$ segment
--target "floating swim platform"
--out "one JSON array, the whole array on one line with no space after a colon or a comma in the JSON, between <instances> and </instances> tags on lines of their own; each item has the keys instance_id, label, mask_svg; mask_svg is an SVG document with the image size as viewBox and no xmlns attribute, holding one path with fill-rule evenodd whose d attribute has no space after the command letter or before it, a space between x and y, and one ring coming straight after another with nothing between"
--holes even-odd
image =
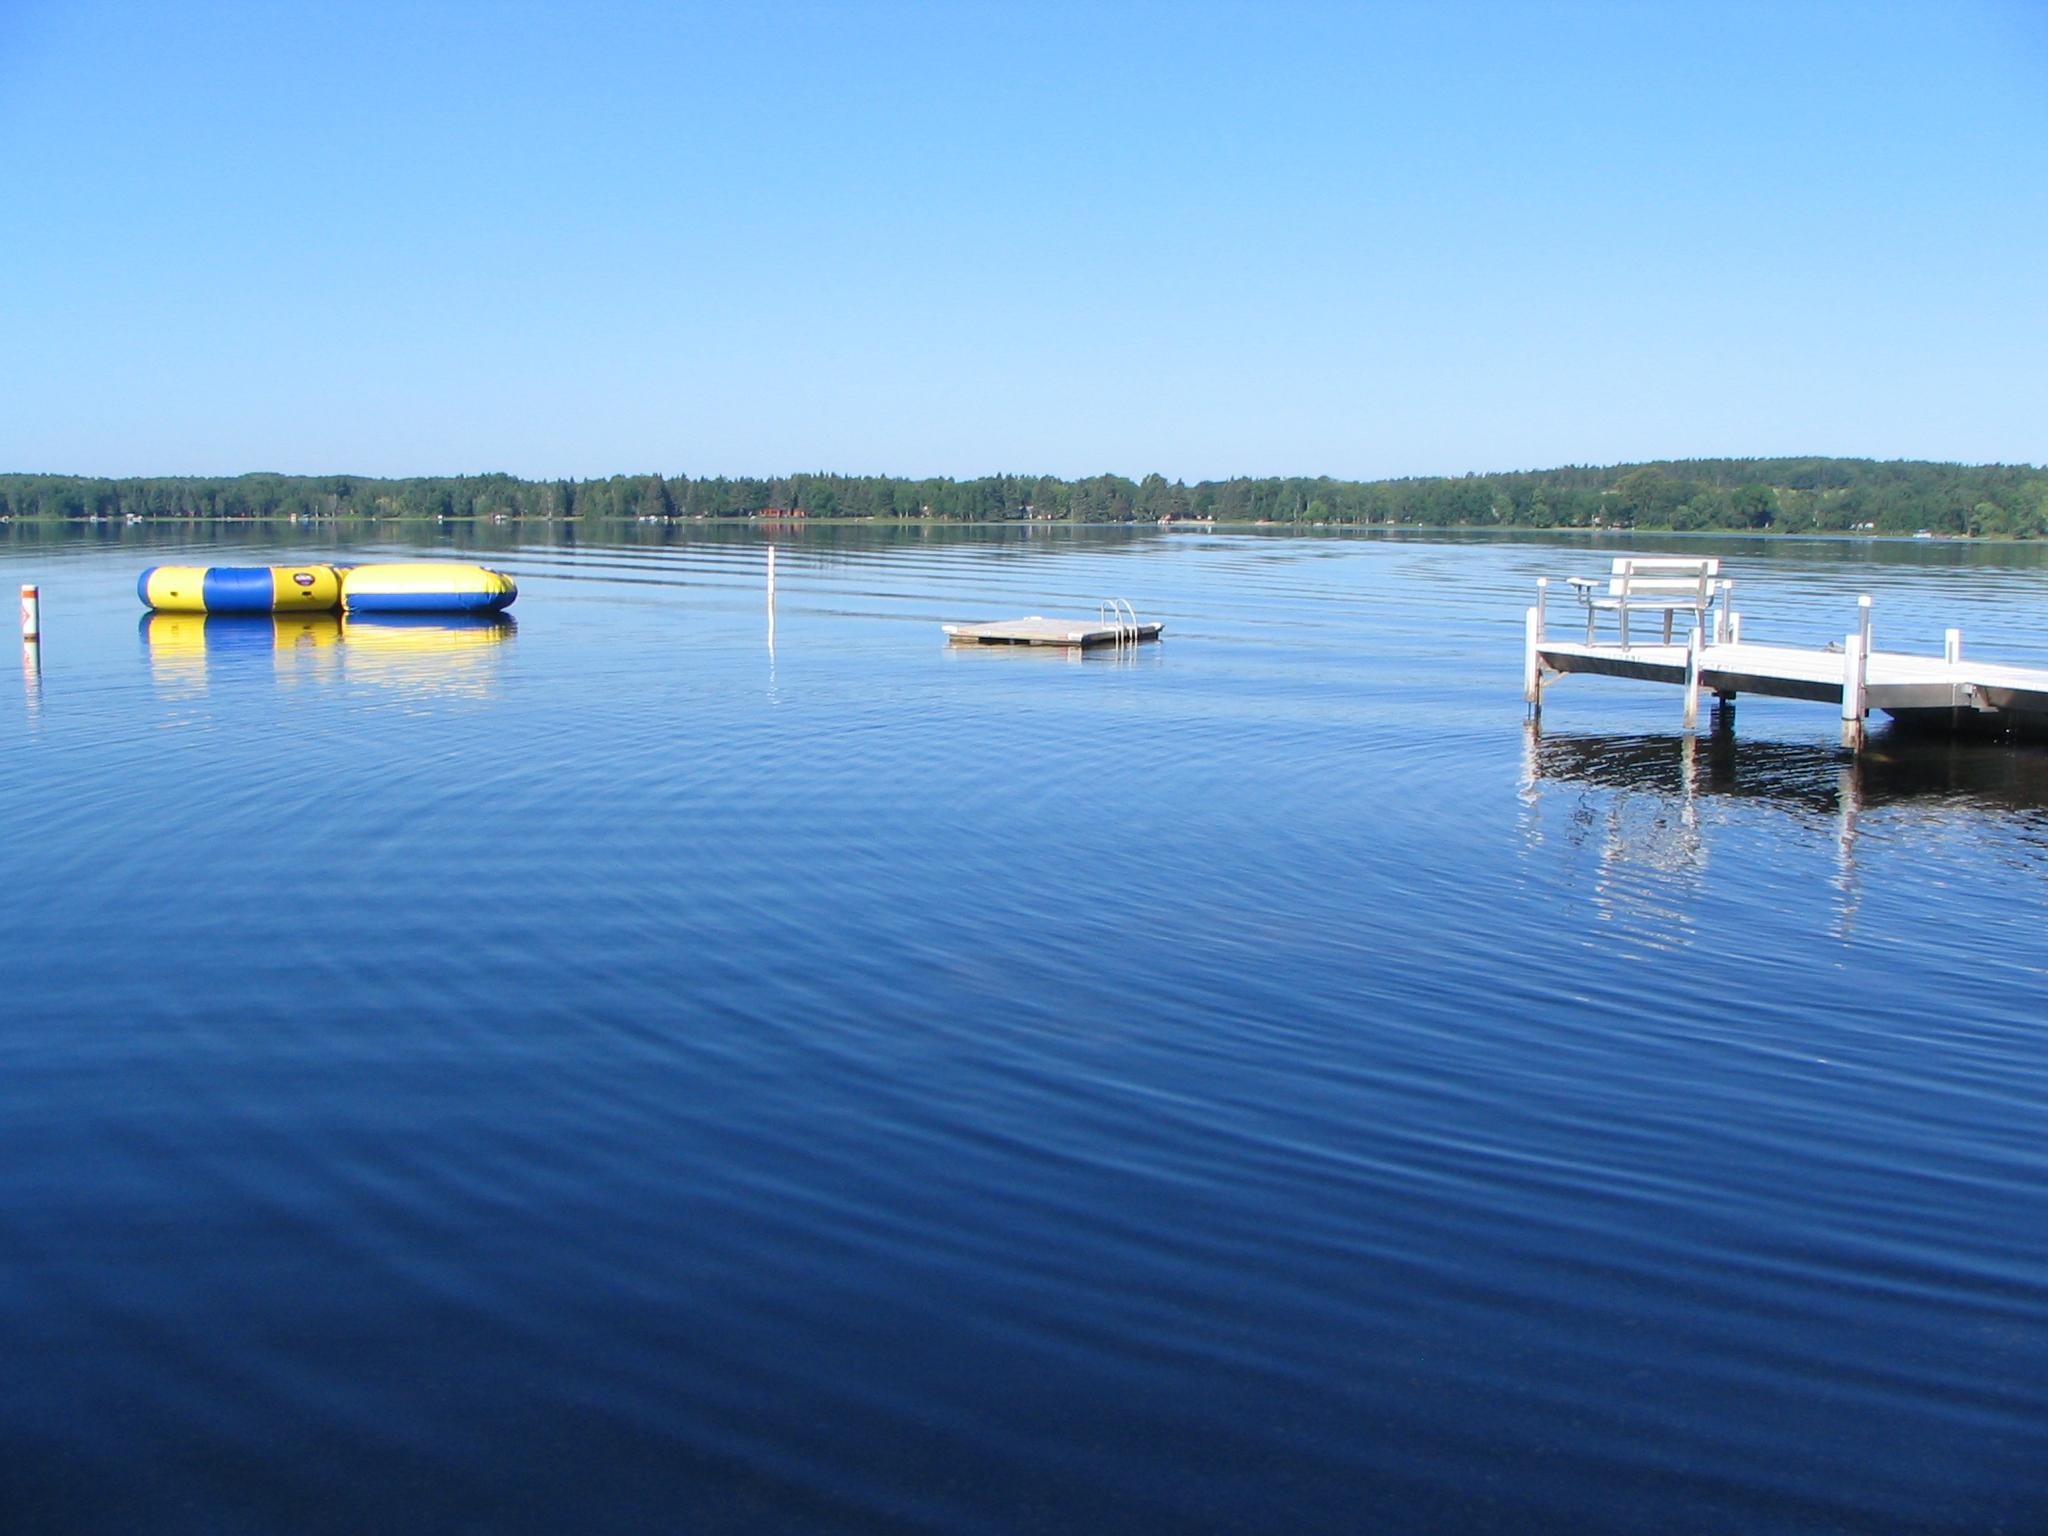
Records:
<instances>
[{"instance_id":1,"label":"floating swim platform","mask_svg":"<svg viewBox=\"0 0 2048 1536\"><path fill-rule=\"evenodd\" d=\"M1160 622L1125 622L1121 624L1099 619L1093 620L1034 617L979 623L944 624L942 628L950 643L958 645L998 645L1085 648L1159 640L1164 628Z\"/></svg>"},{"instance_id":2,"label":"floating swim platform","mask_svg":"<svg viewBox=\"0 0 2048 1536\"><path fill-rule=\"evenodd\" d=\"M352 613L497 614L510 606L518 594L515 582L505 574L476 565L420 562L339 566L323 564L252 567L155 566L144 571L138 581L138 595L144 604L156 612L254 616L345 611Z\"/></svg>"}]
</instances>

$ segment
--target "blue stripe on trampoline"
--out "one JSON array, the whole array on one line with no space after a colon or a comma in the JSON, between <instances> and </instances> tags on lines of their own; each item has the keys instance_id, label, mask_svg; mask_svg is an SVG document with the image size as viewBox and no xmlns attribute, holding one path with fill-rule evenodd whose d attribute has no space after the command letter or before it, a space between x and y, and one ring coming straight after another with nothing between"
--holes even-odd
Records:
<instances>
[{"instance_id":1,"label":"blue stripe on trampoline","mask_svg":"<svg viewBox=\"0 0 2048 1536\"><path fill-rule=\"evenodd\" d=\"M266 567L217 567L206 570L202 590L206 612L210 614L270 614L274 607L274 587L270 569Z\"/></svg>"},{"instance_id":2,"label":"blue stripe on trampoline","mask_svg":"<svg viewBox=\"0 0 2048 1536\"><path fill-rule=\"evenodd\" d=\"M150 598L148 588L150 578L159 567L152 566L143 570L137 582L137 590L138 598L146 607L150 605Z\"/></svg>"},{"instance_id":3,"label":"blue stripe on trampoline","mask_svg":"<svg viewBox=\"0 0 2048 1536\"><path fill-rule=\"evenodd\" d=\"M401 593L363 593L352 591L347 594L346 604L349 612L418 613L452 613L471 614L496 612L509 605L515 594L498 592L433 593L425 592Z\"/></svg>"}]
</instances>

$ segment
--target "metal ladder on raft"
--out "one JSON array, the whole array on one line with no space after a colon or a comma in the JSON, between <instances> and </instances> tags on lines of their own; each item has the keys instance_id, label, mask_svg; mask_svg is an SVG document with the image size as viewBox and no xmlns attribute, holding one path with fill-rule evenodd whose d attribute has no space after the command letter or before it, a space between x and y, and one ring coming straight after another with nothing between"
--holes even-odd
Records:
<instances>
[{"instance_id":1,"label":"metal ladder on raft","mask_svg":"<svg viewBox=\"0 0 2048 1536\"><path fill-rule=\"evenodd\" d=\"M1101 627L1115 630L1115 647L1120 652L1127 647L1135 648L1139 642L1139 622L1134 606L1124 598L1109 598L1101 601L1098 611L1098 619Z\"/></svg>"}]
</instances>

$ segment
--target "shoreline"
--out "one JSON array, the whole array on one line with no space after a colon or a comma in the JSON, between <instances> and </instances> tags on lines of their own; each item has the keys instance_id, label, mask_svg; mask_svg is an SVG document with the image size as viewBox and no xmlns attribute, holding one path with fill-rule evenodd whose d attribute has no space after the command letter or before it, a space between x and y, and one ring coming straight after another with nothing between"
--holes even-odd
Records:
<instances>
[{"instance_id":1,"label":"shoreline","mask_svg":"<svg viewBox=\"0 0 2048 1536\"><path fill-rule=\"evenodd\" d=\"M833 517L777 518L692 516L586 519L576 515L558 518L457 515L429 517L329 517L286 514L281 516L155 517L143 515L45 518L0 516L0 527L47 528L249 526L368 528L671 527L758 528L772 532L857 527L977 529L1151 529L1158 532L1330 534L1414 534L1559 535L1591 539L1647 536L1682 539L1782 539L1910 543L2033 544L2048 542L2048 535L1932 532L1896 533L1863 530L1687 529L1647 526L1593 528L1575 525L1442 524L1193 520L1164 525L1154 520L1097 521L1057 519L966 520L933 518Z\"/></svg>"}]
</instances>

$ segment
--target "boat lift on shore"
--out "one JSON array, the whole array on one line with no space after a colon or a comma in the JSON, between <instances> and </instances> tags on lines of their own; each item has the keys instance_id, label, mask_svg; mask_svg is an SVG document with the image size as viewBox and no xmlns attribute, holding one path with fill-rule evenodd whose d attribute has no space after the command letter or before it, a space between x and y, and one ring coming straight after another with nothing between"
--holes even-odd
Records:
<instances>
[{"instance_id":1,"label":"boat lift on shore","mask_svg":"<svg viewBox=\"0 0 2048 1536\"><path fill-rule=\"evenodd\" d=\"M1684 723L1695 729L1702 692L1729 708L1742 693L1818 701L1839 708L1844 747L1862 748L1870 710L1879 709L1908 725L1974 734L2048 734L2048 670L1965 660L1960 629L1947 629L1942 657L1875 650L1872 639L1872 598L1859 596L1857 626L1836 646L1817 648L1744 642L1741 614L1732 609L1733 582L1719 578L1719 561L1620 557L1606 581L1571 580L1587 616L1585 641L1553 640L1546 627L1549 580L1538 580L1538 603L1526 610L1524 697L1532 716L1540 719L1546 686L1564 674L1594 674L1676 685L1684 689ZM1661 638L1654 644L1632 643L1627 629L1630 611L1662 616ZM1621 637L1611 642L1596 639L1595 622L1602 611L1616 614ZM1689 613L1693 625L1681 644L1672 637L1673 616Z\"/></svg>"}]
</instances>

